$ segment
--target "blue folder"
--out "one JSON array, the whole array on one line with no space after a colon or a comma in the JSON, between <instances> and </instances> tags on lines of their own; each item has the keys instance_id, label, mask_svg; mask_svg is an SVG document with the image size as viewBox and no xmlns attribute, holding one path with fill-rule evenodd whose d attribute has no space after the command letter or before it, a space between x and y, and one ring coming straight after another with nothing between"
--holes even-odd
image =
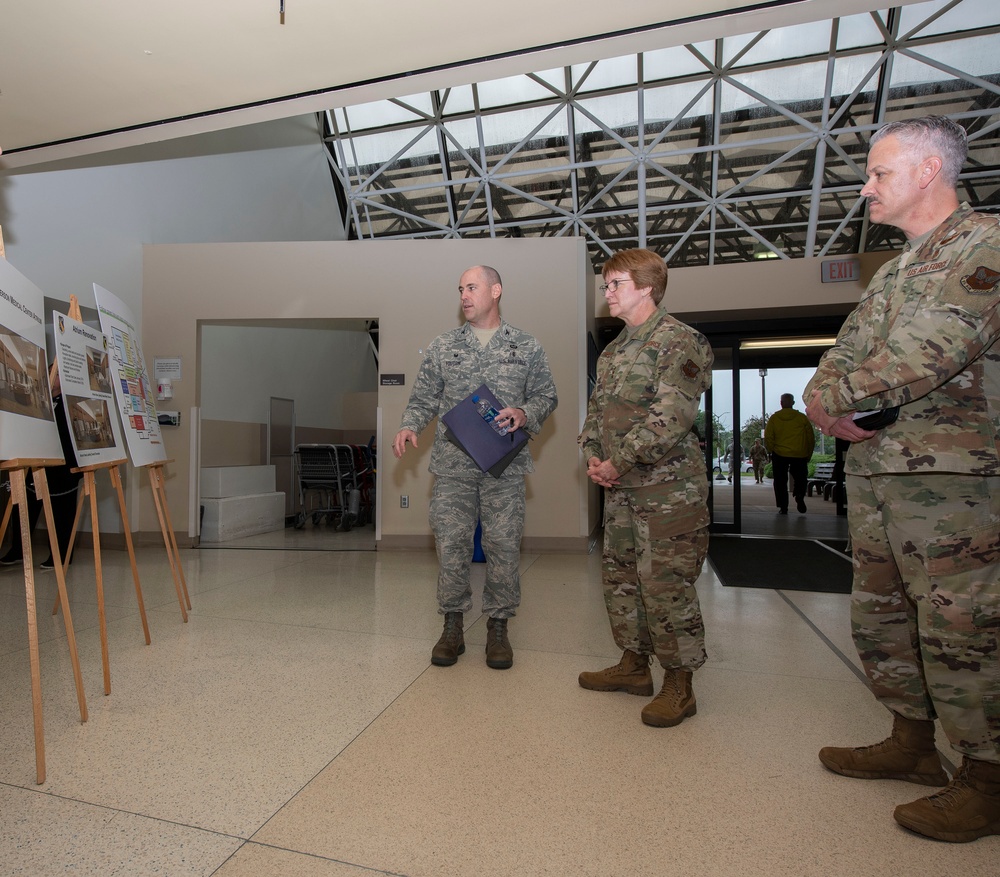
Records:
<instances>
[{"instance_id":1,"label":"blue folder","mask_svg":"<svg viewBox=\"0 0 1000 877\"><path fill-rule=\"evenodd\" d=\"M460 448L477 464L481 470L499 478L510 463L521 451L527 443L529 436L523 429L518 429L501 436L481 416L472 400L474 396L488 400L495 409L500 410L505 407L484 384L441 417L446 426L446 438Z\"/></svg>"}]
</instances>

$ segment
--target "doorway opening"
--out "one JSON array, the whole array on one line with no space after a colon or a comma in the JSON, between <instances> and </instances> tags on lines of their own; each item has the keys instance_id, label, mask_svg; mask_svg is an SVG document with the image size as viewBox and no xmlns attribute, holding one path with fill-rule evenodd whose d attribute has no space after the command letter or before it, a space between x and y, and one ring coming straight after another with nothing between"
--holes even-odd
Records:
<instances>
[{"instance_id":1,"label":"doorway opening","mask_svg":"<svg viewBox=\"0 0 1000 877\"><path fill-rule=\"evenodd\" d=\"M700 418L704 425L706 465L709 473L712 532L779 538L800 538L839 541L847 539L846 509L838 492L813 489L805 498L806 513L798 512L792 500L787 515L779 514L771 465L766 464L759 483L749 454L756 438L762 438L768 418L779 409L781 394L792 394L796 411L804 412L803 391L825 350L831 345L844 319L843 315L693 325L709 339L715 356L712 387L703 400ZM819 464L834 461L836 450L833 440L814 430L815 446L809 465L810 476Z\"/></svg>"},{"instance_id":2,"label":"doorway opening","mask_svg":"<svg viewBox=\"0 0 1000 877\"><path fill-rule=\"evenodd\" d=\"M200 502L202 513L201 548L308 550L375 550L377 517L374 462L377 430L378 367L378 319L329 319L199 322ZM344 459L343 448L352 462L358 448L357 461L338 470L328 483L314 484L302 477L299 462L302 447L335 449L335 458ZM217 486L223 481L247 492L233 496L211 497L205 492L226 494L231 488ZM355 510L350 489L364 490L364 504ZM350 502L351 516L342 514ZM267 481L263 491L259 487L261 478ZM277 420L274 400L280 403ZM230 514L224 507L239 507Z\"/></svg>"}]
</instances>

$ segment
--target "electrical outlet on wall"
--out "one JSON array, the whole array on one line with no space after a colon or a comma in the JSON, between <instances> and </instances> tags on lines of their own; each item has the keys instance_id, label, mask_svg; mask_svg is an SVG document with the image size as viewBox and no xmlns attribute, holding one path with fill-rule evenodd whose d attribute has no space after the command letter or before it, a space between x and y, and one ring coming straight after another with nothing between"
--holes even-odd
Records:
<instances>
[{"instance_id":1,"label":"electrical outlet on wall","mask_svg":"<svg viewBox=\"0 0 1000 877\"><path fill-rule=\"evenodd\" d=\"M408 495L400 495L400 507L403 509L409 509L409 499Z\"/></svg>"}]
</instances>

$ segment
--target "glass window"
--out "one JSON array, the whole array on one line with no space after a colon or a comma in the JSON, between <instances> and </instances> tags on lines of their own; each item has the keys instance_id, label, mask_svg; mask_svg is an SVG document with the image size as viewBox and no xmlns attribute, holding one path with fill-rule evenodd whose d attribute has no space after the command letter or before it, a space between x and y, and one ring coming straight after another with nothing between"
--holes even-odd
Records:
<instances>
[{"instance_id":1,"label":"glass window","mask_svg":"<svg viewBox=\"0 0 1000 877\"><path fill-rule=\"evenodd\" d=\"M626 56L599 61L595 64L579 64L572 67L572 80L575 86L579 86L580 92L586 92L629 85L637 85L637 56L633 55Z\"/></svg>"},{"instance_id":2,"label":"glass window","mask_svg":"<svg viewBox=\"0 0 1000 877\"><path fill-rule=\"evenodd\" d=\"M830 21L821 21L770 30L736 62L736 67L766 63L815 54L823 54L829 51L831 27ZM724 57L727 64L738 52L730 52L730 45L737 41L728 37L724 42Z\"/></svg>"},{"instance_id":3,"label":"glass window","mask_svg":"<svg viewBox=\"0 0 1000 877\"><path fill-rule=\"evenodd\" d=\"M646 83L707 72L704 64L684 46L676 46L669 48L644 52L643 57L643 76Z\"/></svg>"},{"instance_id":4,"label":"glass window","mask_svg":"<svg viewBox=\"0 0 1000 877\"><path fill-rule=\"evenodd\" d=\"M435 131L432 127L425 130L422 136L417 136L420 129L381 132L376 134L350 137L350 143L345 147L348 157L353 157L358 167L372 169L392 158L398 161L408 157L436 155L439 150ZM416 137L416 143L408 145Z\"/></svg>"},{"instance_id":5,"label":"glass window","mask_svg":"<svg viewBox=\"0 0 1000 877\"><path fill-rule=\"evenodd\" d=\"M837 46L840 50L864 46L885 44L885 37L873 18L871 13L863 13L855 15L846 16L839 19ZM885 10L877 13L883 22L886 20L887 14Z\"/></svg>"},{"instance_id":6,"label":"glass window","mask_svg":"<svg viewBox=\"0 0 1000 877\"><path fill-rule=\"evenodd\" d=\"M923 36L956 32L997 24L998 13L996 0L965 0L932 21L928 21L930 17L948 4L948 0L933 0L933 2L920 3L902 7L900 11L900 36L908 36L914 30L913 36Z\"/></svg>"},{"instance_id":7,"label":"glass window","mask_svg":"<svg viewBox=\"0 0 1000 877\"><path fill-rule=\"evenodd\" d=\"M462 85L441 91L440 95L443 102L443 111L444 115L465 113L474 111L473 93L471 85Z\"/></svg>"},{"instance_id":8,"label":"glass window","mask_svg":"<svg viewBox=\"0 0 1000 877\"><path fill-rule=\"evenodd\" d=\"M932 112L950 115L970 130L970 156L959 196L981 209L995 210L1000 149L995 95L1000 93L1000 5L993 0L962 0L949 10L943 0L672 47L439 91L326 111L324 138L351 210L352 236L416 237L575 234L586 238L590 261L598 267L610 251L625 246L650 245L678 266L747 261L762 236L786 257L803 257L898 248L903 236L891 227L868 224L860 191L870 135L877 122ZM901 35L914 31L913 41L893 46L883 69L885 38L879 24L897 18ZM716 80L699 53L710 63L720 57L735 65L727 76ZM445 121L440 129L423 117L440 100ZM564 94L570 77L581 86L580 94L567 105ZM356 188L380 167L379 175L363 191ZM980 36L962 38L968 28L980 28ZM828 44L837 24L837 52ZM820 133L828 147L817 151ZM636 88L641 66L643 89Z\"/></svg>"},{"instance_id":9,"label":"glass window","mask_svg":"<svg viewBox=\"0 0 1000 877\"><path fill-rule=\"evenodd\" d=\"M411 111L387 100L383 100L374 102L347 107L344 111L351 131L361 131L366 129L379 128L399 123L416 122L420 118Z\"/></svg>"},{"instance_id":10,"label":"glass window","mask_svg":"<svg viewBox=\"0 0 1000 877\"><path fill-rule=\"evenodd\" d=\"M723 82L722 97L722 113L728 113L763 105L761 100L738 86L742 85L759 94L768 101L782 105L814 98L825 90L826 65L826 61L736 74Z\"/></svg>"},{"instance_id":11,"label":"glass window","mask_svg":"<svg viewBox=\"0 0 1000 877\"><path fill-rule=\"evenodd\" d=\"M526 102L549 99L553 97L552 92L544 86L526 76L518 76L478 83L477 87L481 109L487 109L515 105Z\"/></svg>"},{"instance_id":12,"label":"glass window","mask_svg":"<svg viewBox=\"0 0 1000 877\"><path fill-rule=\"evenodd\" d=\"M507 151L527 136L531 141L548 137L566 137L568 132L565 114L560 107L553 115L553 107L537 107L520 109L509 112L484 115L482 119L484 143L489 144L507 144Z\"/></svg>"}]
</instances>

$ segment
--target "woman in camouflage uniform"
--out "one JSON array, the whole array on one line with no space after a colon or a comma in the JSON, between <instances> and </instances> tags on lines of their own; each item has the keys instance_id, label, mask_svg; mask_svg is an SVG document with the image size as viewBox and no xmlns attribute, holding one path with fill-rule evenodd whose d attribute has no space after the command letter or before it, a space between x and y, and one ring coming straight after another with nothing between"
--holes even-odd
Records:
<instances>
[{"instance_id":1,"label":"woman in camouflage uniform","mask_svg":"<svg viewBox=\"0 0 1000 877\"><path fill-rule=\"evenodd\" d=\"M707 470L693 425L702 393L709 387L713 357L707 339L659 308L667 283L667 265L649 250L628 250L616 254L603 265L604 289L612 315L623 319L626 327L599 358L597 380L580 440L590 479L606 489L603 581L605 599L614 638L624 653L618 665L600 671L581 673L578 683L586 689L650 695L654 692L649 662L653 654L665 670L662 691L642 710L642 721L658 727L674 726L697 712L691 675L706 659L703 622L694 582L701 572L708 546Z\"/></svg>"}]
</instances>

